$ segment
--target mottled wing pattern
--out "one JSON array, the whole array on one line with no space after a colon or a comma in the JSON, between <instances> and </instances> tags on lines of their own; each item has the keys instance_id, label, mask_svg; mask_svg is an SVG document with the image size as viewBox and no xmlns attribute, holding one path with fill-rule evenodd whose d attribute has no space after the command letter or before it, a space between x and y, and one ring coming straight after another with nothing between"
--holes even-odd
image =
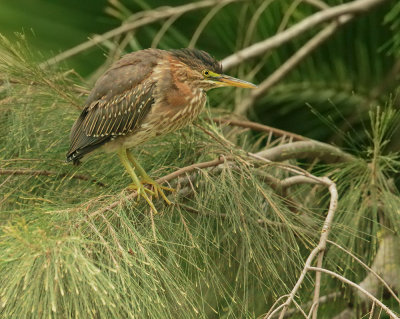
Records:
<instances>
[{"instance_id":1,"label":"mottled wing pattern","mask_svg":"<svg viewBox=\"0 0 400 319\"><path fill-rule=\"evenodd\" d=\"M101 100L89 106L87 115L82 124L86 135L94 137L114 136L123 135L130 132L142 122L142 120L149 110L154 101L152 95L152 86L139 85L132 89L114 97L110 100L106 101Z\"/></svg>"},{"instance_id":2,"label":"mottled wing pattern","mask_svg":"<svg viewBox=\"0 0 400 319\"><path fill-rule=\"evenodd\" d=\"M83 156L118 136L125 135L133 131L139 127L150 110L154 100L153 95L154 85L145 82L121 93L94 101L87 105L81 115L75 123L71 131L71 144L69 152L67 154L67 161L71 161L78 162Z\"/></svg>"}]
</instances>

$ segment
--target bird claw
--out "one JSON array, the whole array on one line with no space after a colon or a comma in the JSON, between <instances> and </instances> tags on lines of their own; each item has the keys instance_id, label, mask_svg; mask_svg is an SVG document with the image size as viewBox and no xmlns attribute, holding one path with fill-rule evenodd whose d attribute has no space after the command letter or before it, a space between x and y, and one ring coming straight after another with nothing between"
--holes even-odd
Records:
<instances>
[{"instance_id":1,"label":"bird claw","mask_svg":"<svg viewBox=\"0 0 400 319\"><path fill-rule=\"evenodd\" d=\"M128 188L137 192L138 196L138 201L140 197L141 197L145 199L151 208L154 212L156 214L158 213L152 201L149 197L149 196L153 196L157 198L158 198L160 194L161 196L168 205L172 204L170 200L169 201L163 190L174 192L176 190L175 189L167 187L161 185L155 181L149 178L145 178L140 181L140 185L133 183L128 186ZM144 186L144 184L150 185L152 189L150 189Z\"/></svg>"},{"instance_id":2,"label":"bird claw","mask_svg":"<svg viewBox=\"0 0 400 319\"><path fill-rule=\"evenodd\" d=\"M160 193L161 196L168 205L170 205L172 204L170 200L168 199L163 190L173 192L176 190L175 189L161 185L155 181L149 178L143 178L141 181L142 184L146 184L151 185L152 191L153 189L154 195L157 199L158 198Z\"/></svg>"},{"instance_id":3,"label":"bird claw","mask_svg":"<svg viewBox=\"0 0 400 319\"><path fill-rule=\"evenodd\" d=\"M137 192L137 196L138 200L136 201L139 201L140 197L144 198L149 205L152 210L153 210L154 214L156 214L158 213L151 199L148 195L152 196L157 194L151 190L147 188L142 184L139 185L139 186L134 183L133 183L129 185L128 188Z\"/></svg>"},{"instance_id":4,"label":"bird claw","mask_svg":"<svg viewBox=\"0 0 400 319\"><path fill-rule=\"evenodd\" d=\"M128 189L135 191L137 191L139 195L140 194L144 192L145 194L146 192L151 196L155 196L155 192L154 192L150 189L145 187L141 182L141 185L139 187L134 183L130 183L132 184L128 185Z\"/></svg>"}]
</instances>

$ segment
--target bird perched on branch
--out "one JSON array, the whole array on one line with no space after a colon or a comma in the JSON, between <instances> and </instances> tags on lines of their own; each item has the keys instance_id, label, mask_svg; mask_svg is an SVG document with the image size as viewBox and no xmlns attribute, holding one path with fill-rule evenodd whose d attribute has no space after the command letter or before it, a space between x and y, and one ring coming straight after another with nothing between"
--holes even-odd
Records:
<instances>
[{"instance_id":1,"label":"bird perched on branch","mask_svg":"<svg viewBox=\"0 0 400 319\"><path fill-rule=\"evenodd\" d=\"M172 190L159 184L149 177L129 149L156 136L163 135L181 128L192 122L200 113L206 102L206 91L216 87L234 86L254 89L256 85L222 74L222 65L206 52L192 49L184 49L168 51L156 49L147 49L125 55L108 69L97 81L86 102L83 111L72 127L70 135L71 144L66 159L77 165L84 156L100 147L107 152L117 151L120 159L133 181L131 187L137 190L138 195L144 198L155 213L156 210L149 195L162 196L166 202L171 204L162 190ZM145 187L145 184L151 185L151 189Z\"/></svg>"}]
</instances>

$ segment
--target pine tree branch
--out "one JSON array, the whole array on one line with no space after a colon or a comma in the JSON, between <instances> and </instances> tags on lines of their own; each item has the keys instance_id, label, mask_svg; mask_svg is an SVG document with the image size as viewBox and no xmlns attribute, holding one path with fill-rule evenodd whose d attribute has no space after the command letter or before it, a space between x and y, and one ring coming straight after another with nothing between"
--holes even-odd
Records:
<instances>
[{"instance_id":1,"label":"pine tree branch","mask_svg":"<svg viewBox=\"0 0 400 319\"><path fill-rule=\"evenodd\" d=\"M327 242L335 246L349 255L366 269L381 282L392 296L399 304L400 306L400 300L395 293L384 279L375 271L352 253L348 250L340 245L332 241L328 240Z\"/></svg>"},{"instance_id":2,"label":"pine tree branch","mask_svg":"<svg viewBox=\"0 0 400 319\"><path fill-rule=\"evenodd\" d=\"M262 157L267 158L272 161L277 162L295 158L296 159L313 159L318 158L323 161L328 163L343 162L348 162L355 161L357 158L349 154L334 146L324 143L312 140L308 141L300 141L277 146L273 148L267 149L258 153Z\"/></svg>"},{"instance_id":3,"label":"pine tree branch","mask_svg":"<svg viewBox=\"0 0 400 319\"><path fill-rule=\"evenodd\" d=\"M337 21L333 22L308 41L305 45L298 50L274 72L255 89L251 91L251 94L239 104L235 110L235 113L240 114L245 114L252 106L256 100L266 94L269 89L284 77L312 52L336 32L339 27L353 19L354 16L349 15L345 15L340 17Z\"/></svg>"},{"instance_id":4,"label":"pine tree branch","mask_svg":"<svg viewBox=\"0 0 400 319\"><path fill-rule=\"evenodd\" d=\"M313 267L309 266L308 269L310 271L314 271L318 273L325 273L332 276L349 285L355 288L359 291L366 295L370 300L378 305L393 319L400 319L400 317L399 317L378 299L369 292L354 282L332 271L323 268L317 267Z\"/></svg>"},{"instance_id":5,"label":"pine tree branch","mask_svg":"<svg viewBox=\"0 0 400 319\"><path fill-rule=\"evenodd\" d=\"M250 157L270 163L273 161L282 161L293 158L319 158L328 162L343 162L357 160L352 155L348 154L333 146L316 141L301 141L282 145L262 151L256 154L248 153ZM214 160L190 165L180 169L156 180L159 184L173 180L185 174L194 170L218 166L226 161L231 161L230 157L221 156ZM123 200L130 201L137 197L137 192L131 192L128 196L114 202L109 205L98 210L87 216L91 218L99 214L109 211L122 204ZM320 178L315 177L311 174L296 167L289 168L289 166L280 164L280 166L293 172L315 180L320 180ZM290 183L295 184L294 180L290 182L285 182L281 185L276 185L271 182L271 186L275 186L281 189L286 188L285 183L291 186ZM269 127L259 127L253 123L244 123L248 125L264 129L269 129Z\"/></svg>"},{"instance_id":6,"label":"pine tree branch","mask_svg":"<svg viewBox=\"0 0 400 319\"><path fill-rule=\"evenodd\" d=\"M222 163L228 158L222 156L212 161L203 162L190 165L177 170L171 173L156 180L157 183L162 183L170 181L179 177L180 176L197 169L200 169L217 166ZM87 218L92 218L107 211L109 211L122 204L122 199L115 201L109 205L98 210L90 214ZM139 195L135 190L123 199L129 201L134 199Z\"/></svg>"},{"instance_id":7,"label":"pine tree branch","mask_svg":"<svg viewBox=\"0 0 400 319\"><path fill-rule=\"evenodd\" d=\"M235 126L252 129L253 130L272 133L273 135L283 137L288 137L295 141L304 141L309 140L308 138L291 132L279 129L269 126L254 122L250 121L230 119L218 118L213 118L212 121L218 124L225 124Z\"/></svg>"},{"instance_id":8,"label":"pine tree branch","mask_svg":"<svg viewBox=\"0 0 400 319\"><path fill-rule=\"evenodd\" d=\"M127 20L134 20L123 24L121 26L111 30L101 35L95 35L89 40L61 53L50 59L40 64L40 67L45 67L50 66L71 57L95 46L105 41L113 38L117 36L134 30L149 24L156 22L160 20L169 18L173 16L179 16L188 12L197 10L217 5L234 3L235 2L246 1L244 0L202 0L204 1L195 2L175 7L165 7L165 6L152 10L145 11L140 13L140 16L134 15Z\"/></svg>"},{"instance_id":9,"label":"pine tree branch","mask_svg":"<svg viewBox=\"0 0 400 319\"><path fill-rule=\"evenodd\" d=\"M24 169L0 169L0 175L21 175L42 176L53 176L61 179L65 177L67 177L86 181L90 181L97 185L102 187L106 187L107 186L103 183L98 181L97 180L85 175L79 174L70 175L65 173L60 173L55 171L43 170L35 170L23 168Z\"/></svg>"},{"instance_id":10,"label":"pine tree branch","mask_svg":"<svg viewBox=\"0 0 400 319\"><path fill-rule=\"evenodd\" d=\"M334 292L327 295L321 296L318 301L319 304L324 304L340 296L342 294L339 292ZM296 308L291 308L293 309L289 309L284 316L284 318L290 318L290 317L298 312L298 309ZM307 303L303 306L306 308L310 307L310 310L313 310L313 302L308 302L310 303ZM274 308L277 303L283 298L288 296L289 295L284 295L280 297L271 308ZM268 312L264 317L269 315ZM276 314L275 318L277 316Z\"/></svg>"},{"instance_id":11,"label":"pine tree branch","mask_svg":"<svg viewBox=\"0 0 400 319\"><path fill-rule=\"evenodd\" d=\"M374 7L388 1L389 0L358 0L343 4L324 10L318 12L301 21L290 28L272 37L260 42L254 44L236 53L229 56L222 60L224 70L227 70L236 66L248 59L261 55L270 50L280 46L298 36L303 34L308 30L322 23L336 19L341 16L346 15L351 15L363 13L368 11Z\"/></svg>"},{"instance_id":12,"label":"pine tree branch","mask_svg":"<svg viewBox=\"0 0 400 319\"><path fill-rule=\"evenodd\" d=\"M271 318L280 311L280 319L284 318L286 311L294 299L296 294L304 280L307 273L316 256L318 260L318 264L322 263L323 258L326 245L337 206L338 199L338 195L336 187L336 184L326 177L318 178L314 176L315 182L327 186L331 195L329 209L322 228L319 244L311 252L306 261L303 269L294 288L293 288L285 302L273 311L270 311L268 316L263 317L267 319ZM321 277L320 275L316 277L313 304L315 304L313 311L313 316L316 316L318 307Z\"/></svg>"}]
</instances>

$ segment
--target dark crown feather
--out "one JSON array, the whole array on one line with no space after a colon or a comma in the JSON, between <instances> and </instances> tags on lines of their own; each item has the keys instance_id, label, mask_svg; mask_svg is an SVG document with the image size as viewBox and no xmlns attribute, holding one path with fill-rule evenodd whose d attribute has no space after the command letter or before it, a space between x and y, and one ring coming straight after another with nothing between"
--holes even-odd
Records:
<instances>
[{"instance_id":1,"label":"dark crown feather","mask_svg":"<svg viewBox=\"0 0 400 319\"><path fill-rule=\"evenodd\" d=\"M205 67L210 70L219 74L223 73L222 72L222 64L211 56L211 55L204 51L195 49L190 49L186 48L184 49L172 50L173 57L174 56L184 63L193 68L201 70Z\"/></svg>"}]
</instances>

